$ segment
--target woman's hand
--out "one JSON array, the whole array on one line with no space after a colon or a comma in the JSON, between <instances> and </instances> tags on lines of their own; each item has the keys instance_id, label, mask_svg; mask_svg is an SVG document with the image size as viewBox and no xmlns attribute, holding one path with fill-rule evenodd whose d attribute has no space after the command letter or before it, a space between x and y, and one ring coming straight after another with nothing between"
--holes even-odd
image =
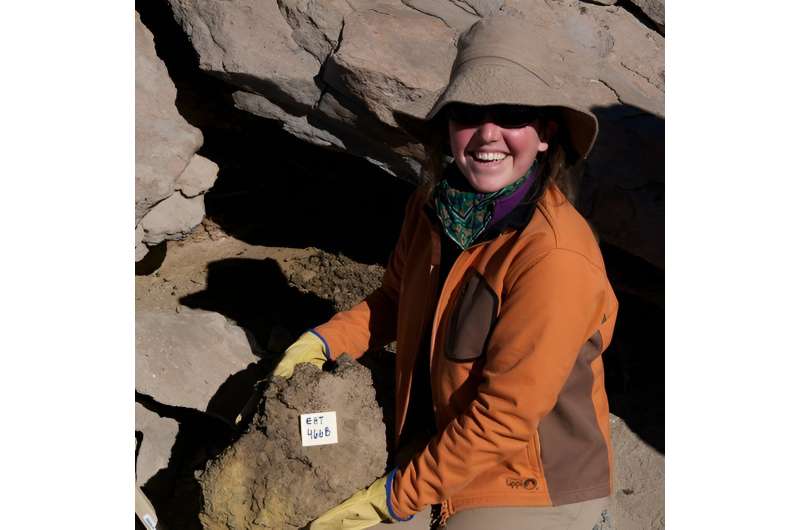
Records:
<instances>
[{"instance_id":1,"label":"woman's hand","mask_svg":"<svg viewBox=\"0 0 800 530\"><path fill-rule=\"evenodd\" d=\"M339 505L329 510L310 524L310 530L359 530L371 527L382 522L394 522L399 519L394 518L388 504L389 490L393 473L390 473L373 482L368 488L357 492Z\"/></svg>"},{"instance_id":2,"label":"woman's hand","mask_svg":"<svg viewBox=\"0 0 800 530\"><path fill-rule=\"evenodd\" d=\"M327 359L325 345L318 335L309 331L300 336L300 338L287 348L282 359L274 370L273 375L288 378L292 376L295 366L301 363L310 363L321 369Z\"/></svg>"}]
</instances>

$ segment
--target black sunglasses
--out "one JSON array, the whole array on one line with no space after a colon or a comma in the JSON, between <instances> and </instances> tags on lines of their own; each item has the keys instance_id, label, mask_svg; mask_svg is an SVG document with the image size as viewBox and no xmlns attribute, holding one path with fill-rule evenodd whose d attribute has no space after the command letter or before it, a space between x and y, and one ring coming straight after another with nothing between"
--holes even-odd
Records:
<instances>
[{"instance_id":1,"label":"black sunglasses","mask_svg":"<svg viewBox=\"0 0 800 530\"><path fill-rule=\"evenodd\" d=\"M460 104L453 104L448 107L448 118L459 125L476 126L488 121L492 122L503 128L521 128L531 124L542 118L543 114L541 110L533 107L518 105L499 105L483 106Z\"/></svg>"}]
</instances>

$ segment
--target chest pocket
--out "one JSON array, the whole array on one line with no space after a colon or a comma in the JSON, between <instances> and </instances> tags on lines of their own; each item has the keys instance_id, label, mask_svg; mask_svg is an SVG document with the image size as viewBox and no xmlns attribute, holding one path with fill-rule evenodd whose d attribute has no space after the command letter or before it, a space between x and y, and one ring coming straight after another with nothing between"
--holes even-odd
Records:
<instances>
[{"instance_id":1,"label":"chest pocket","mask_svg":"<svg viewBox=\"0 0 800 530\"><path fill-rule=\"evenodd\" d=\"M476 270L471 269L467 274L454 308L446 334L445 349L445 355L448 359L456 361L468 361L478 358L483 354L496 319L499 301L496 294L486 280Z\"/></svg>"}]
</instances>

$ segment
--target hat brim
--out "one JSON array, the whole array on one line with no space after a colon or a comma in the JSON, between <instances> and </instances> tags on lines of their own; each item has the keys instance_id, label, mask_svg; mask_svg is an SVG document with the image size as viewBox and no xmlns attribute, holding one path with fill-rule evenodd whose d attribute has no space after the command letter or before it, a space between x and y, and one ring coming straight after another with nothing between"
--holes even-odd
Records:
<instances>
[{"instance_id":1,"label":"hat brim","mask_svg":"<svg viewBox=\"0 0 800 530\"><path fill-rule=\"evenodd\" d=\"M564 90L570 90L567 86L554 87L531 71L516 63L499 58L481 58L462 63L452 75L450 84L439 95L417 101L407 107L394 111L394 117L398 124L411 135L423 143L429 143L434 135L441 134L442 109L452 102L474 105L486 105L509 104L551 108L559 114L563 126L567 129L566 140L577 158L582 159L588 156L596 139L598 128L597 118L590 111L576 106L564 104ZM435 103L429 103L435 97Z\"/></svg>"}]
</instances>

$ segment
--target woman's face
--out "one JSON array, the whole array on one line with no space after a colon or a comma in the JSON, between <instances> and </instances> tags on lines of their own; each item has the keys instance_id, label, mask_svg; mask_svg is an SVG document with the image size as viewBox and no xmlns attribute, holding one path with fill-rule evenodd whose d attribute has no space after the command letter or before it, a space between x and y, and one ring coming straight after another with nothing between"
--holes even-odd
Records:
<instances>
[{"instance_id":1,"label":"woman's face","mask_svg":"<svg viewBox=\"0 0 800 530\"><path fill-rule=\"evenodd\" d=\"M449 117L449 136L451 148L456 164L472 187L478 192L489 193L499 190L523 176L533 163L538 153L546 151L549 144L540 136L542 120L536 119L532 113L516 112L508 106L492 107L458 106L451 110ZM549 130L554 127L551 121L547 126Z\"/></svg>"}]
</instances>

